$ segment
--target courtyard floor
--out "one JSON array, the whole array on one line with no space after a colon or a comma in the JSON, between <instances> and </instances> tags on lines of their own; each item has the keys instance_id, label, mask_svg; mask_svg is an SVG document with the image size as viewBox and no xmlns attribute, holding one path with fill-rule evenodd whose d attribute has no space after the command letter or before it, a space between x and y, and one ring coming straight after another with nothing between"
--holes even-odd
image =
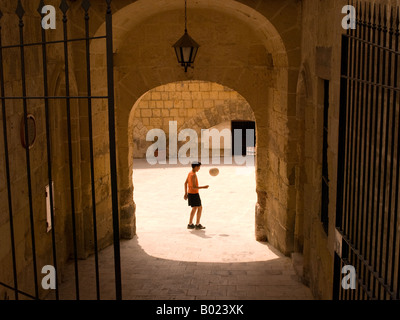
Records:
<instances>
[{"instance_id":1,"label":"courtyard floor","mask_svg":"<svg viewBox=\"0 0 400 320\"><path fill-rule=\"evenodd\" d=\"M142 160L135 160L133 176L135 191L137 235L134 239L121 241L121 254L123 299L162 300L178 299L223 300L276 300L313 299L310 290L298 280L290 258L284 256L269 244L256 241L254 216L256 199L254 167L219 165L203 165L198 174L199 185L210 185L209 189L200 191L203 207L202 223L206 230L187 230L190 209L184 199L184 182L191 166L174 165L152 167ZM113 254L113 245L99 253L101 293L101 299L115 299ZM79 262L81 299L95 299L96 295L93 257ZM74 299L75 286L73 267L65 269L64 281L59 288L60 299ZM218 167L221 173L216 177L209 176L210 167Z\"/></svg>"}]
</instances>

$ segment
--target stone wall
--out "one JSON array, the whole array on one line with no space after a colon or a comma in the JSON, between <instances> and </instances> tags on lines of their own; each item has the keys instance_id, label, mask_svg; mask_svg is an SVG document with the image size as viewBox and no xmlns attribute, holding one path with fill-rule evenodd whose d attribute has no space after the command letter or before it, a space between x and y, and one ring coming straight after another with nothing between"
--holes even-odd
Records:
<instances>
[{"instance_id":1,"label":"stone wall","mask_svg":"<svg viewBox=\"0 0 400 320\"><path fill-rule=\"evenodd\" d=\"M300 134L297 140L299 165L297 169L296 182L299 186L298 190L296 220L297 226L296 251L301 251L304 255L304 281L309 284L315 297L321 299L330 299L332 295L333 267L333 245L336 197L336 178L339 107L340 60L341 36L342 32L341 21L344 16L340 13L346 1L328 1L324 2L310 0L302 2L303 22L302 59L297 91L297 119ZM329 80L330 89L329 114L328 167L330 180L329 187L329 224L328 233L324 232L321 220L322 147L324 102L323 97L324 88L323 80Z\"/></svg>"}]
</instances>

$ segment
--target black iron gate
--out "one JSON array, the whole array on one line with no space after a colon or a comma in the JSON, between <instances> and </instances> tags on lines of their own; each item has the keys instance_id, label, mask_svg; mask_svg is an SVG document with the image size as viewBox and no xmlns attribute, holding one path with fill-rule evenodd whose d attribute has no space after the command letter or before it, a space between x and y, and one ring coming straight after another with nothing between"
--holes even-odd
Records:
<instances>
[{"instance_id":1,"label":"black iron gate","mask_svg":"<svg viewBox=\"0 0 400 320\"><path fill-rule=\"evenodd\" d=\"M24 22L26 15L21 0L16 3L16 15L19 25L19 39L12 45L2 45L2 28L4 21L3 15L0 11L0 70L3 140L5 160L6 194L7 192L13 279L12 283L5 283L0 277L0 285L14 292L14 299L26 298L39 299L40 273L38 269L34 217L36 213L33 205L32 192L30 141L31 140L28 107L32 101L40 101L44 103L45 114L46 140L47 160L48 166L47 170L49 187L53 180L52 155L50 131L50 116L52 111L49 107L50 101L61 100L66 109L68 134L69 182L71 208L73 241L73 256L75 283L75 298L80 300L79 271L79 263L77 253L74 188L75 178L73 159L71 117L71 100L87 100L88 111L90 154L91 192L93 216L93 231L95 263L96 293L97 299L101 299L97 237L96 209L92 128L93 130L92 109L92 101L102 99L107 101L108 109L109 141L111 185L115 285L116 299L121 299L121 278L117 184L115 132L114 103L113 52L111 0L103 0L105 29L105 34L100 36L90 36L89 24L91 3L87 0L81 2L82 21L84 25L85 36L78 38L69 38L68 31L69 15L71 11L69 7L70 2L61 0L57 13L62 15L63 38L55 41L47 41L46 32L39 23L36 30L28 31L36 34L41 29L42 42L28 43L24 40L25 31ZM34 285L34 292L26 292L20 289L17 266L15 235L15 224L13 210L14 197L10 169L11 165L9 154L9 124L7 118L8 108L6 103L15 100L23 106L23 139L25 143L25 167L18 170L26 170L27 177L29 205L31 250L33 261L32 281ZM91 59L90 44L92 40L105 42L107 62L107 80L108 94L104 96L93 96L91 88ZM73 43L84 43L86 48L81 54L82 61L86 61L87 95L71 95L70 86L69 61L70 60L69 45ZM47 53L50 46L59 44L63 47L63 62L65 71L64 88L65 95L59 96L49 96L49 85ZM27 95L27 88L30 84L26 72L25 50L34 47L40 48L42 54L44 95L32 96ZM5 86L6 80L4 60L4 52L13 49L19 50L19 56L15 56L20 66L21 96L7 96ZM57 253L55 239L57 227L53 212L54 190L50 187L49 192L52 233L52 254L53 264L56 270L56 278L58 277L57 262ZM42 9L45 4L43 0L38 1L38 22L46 15L42 13ZM55 298L60 299L58 284L55 290ZM101 6L98 1L95 6ZM2 242L1 246L7 245Z\"/></svg>"},{"instance_id":2,"label":"black iron gate","mask_svg":"<svg viewBox=\"0 0 400 320\"><path fill-rule=\"evenodd\" d=\"M356 29L350 29L347 34L342 36L342 51L340 113L336 231L336 244L333 298L338 299L400 299L400 279L399 275L400 237L399 221L400 153L399 56L399 8L383 6L364 2L355 3L357 15Z\"/></svg>"}]
</instances>

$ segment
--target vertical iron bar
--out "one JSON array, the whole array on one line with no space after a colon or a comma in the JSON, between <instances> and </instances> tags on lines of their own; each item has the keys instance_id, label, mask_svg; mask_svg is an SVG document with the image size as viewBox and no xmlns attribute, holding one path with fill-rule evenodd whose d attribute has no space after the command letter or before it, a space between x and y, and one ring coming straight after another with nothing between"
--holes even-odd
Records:
<instances>
[{"instance_id":1,"label":"vertical iron bar","mask_svg":"<svg viewBox=\"0 0 400 320\"><path fill-rule=\"evenodd\" d=\"M357 116L357 133L356 137L357 145L356 149L357 159L356 167L357 169L357 173L355 176L356 185L354 189L355 191L355 197L354 202L356 219L355 226L355 238L353 239L353 243L358 250L359 248L359 237L360 225L359 227L360 214L359 210L360 204L360 199L361 191L360 193L361 171L361 164L362 142L363 126L362 126L364 114L364 108L362 108L364 100L363 94L364 90L364 73L365 59L364 55L365 49L364 38L363 34L365 29L364 28L364 22L361 9L360 7L360 21L359 28L360 50L358 60L360 64L359 73L357 79L359 82L359 87L357 93L359 96L357 107L359 113Z\"/></svg>"},{"instance_id":2,"label":"vertical iron bar","mask_svg":"<svg viewBox=\"0 0 400 320\"><path fill-rule=\"evenodd\" d=\"M381 50L380 46L381 42L382 30L381 21L382 23L381 14L381 6L382 5L378 4L378 14L377 37L377 60L376 67L377 65L376 96L375 106L376 110L375 126L374 139L374 163L373 182L372 209L374 213L375 218L374 241L373 245L374 249L373 255L374 259L373 264L373 270L376 271L377 265L377 259L378 251L377 253L378 239L379 213L379 192L377 192L376 177L376 172L381 170L377 170L377 156L378 130L379 108L379 96L382 90L379 85L380 83ZM372 286L372 293L375 298L375 292L376 282L373 277ZM375 211L375 203L376 202L376 209ZM375 196L377 197L377 201L376 201Z\"/></svg>"},{"instance_id":3,"label":"vertical iron bar","mask_svg":"<svg viewBox=\"0 0 400 320\"><path fill-rule=\"evenodd\" d=\"M389 258L390 237L391 233L391 222L392 196L393 170L394 154L395 132L395 118L396 114L395 109L395 104L391 113L391 107L390 98L392 90L391 88L388 92L389 95L387 101L387 130L386 145L388 145L389 131L389 127L391 127L391 146L390 161L389 178L388 201L387 219L386 242L386 247L385 268L384 275L385 283L387 284L389 280L388 276ZM389 49L391 50L393 47L393 35L394 31L393 24L393 13L392 8L390 13L389 36ZM388 81L389 88L391 85L392 69L392 59L393 57L391 51L389 51ZM391 126L389 126L390 114L391 114L392 118ZM386 148L386 158L388 158L388 151ZM386 170L388 164L386 159L386 163L385 170ZM393 81L396 82L396 79ZM395 96L392 98L395 99ZM385 204L385 201L382 202ZM393 264L393 258L392 261Z\"/></svg>"},{"instance_id":4,"label":"vertical iron bar","mask_svg":"<svg viewBox=\"0 0 400 320\"><path fill-rule=\"evenodd\" d=\"M6 179L9 212L10 230L11 241L12 263L15 300L19 300L18 291L18 284L16 262L15 242L14 229L12 202L11 182L8 146L7 122L6 105L6 100L2 99L3 132L4 148L5 153ZM3 62L2 34L2 28L0 23L0 76L1 96L4 97L5 95L5 90ZM0 10L0 19L1 21L2 14Z\"/></svg>"},{"instance_id":5,"label":"vertical iron bar","mask_svg":"<svg viewBox=\"0 0 400 320\"><path fill-rule=\"evenodd\" d=\"M394 216L394 221L393 226L394 230L392 254L394 260L397 252L397 264L398 268L396 276L397 276L397 287L396 298L400 300L400 257L399 252L400 247L396 250L397 238L398 234L397 229L398 218L399 212L399 190L400 180L399 182L400 174L400 124L399 126L400 118L400 105L397 105L398 96L397 91L394 91L393 108L398 110L398 114L397 143L397 151L396 158L397 156L396 169L396 189L395 193ZM400 33L399 31L400 17L399 8L397 8L396 21L396 29L395 50L399 51L399 37ZM395 54L394 69L394 78L395 80L394 85L397 89L398 83L399 52ZM394 291L395 265L395 260L392 265L392 280L390 286ZM399 247L400 245L400 240L399 242Z\"/></svg>"},{"instance_id":6,"label":"vertical iron bar","mask_svg":"<svg viewBox=\"0 0 400 320\"><path fill-rule=\"evenodd\" d=\"M351 200L351 174L353 169L353 165L351 160L353 157L353 147L352 149L354 115L355 83L354 79L356 72L357 63L354 63L357 50L356 41L353 36L349 38L350 48L350 57L348 65L353 66L348 71L350 93L348 95L348 99L346 109L348 116L348 121L346 121L347 134L346 139L346 163L345 186L346 189L344 195L345 198L344 203L345 220L344 229L345 234L349 236L351 229L351 212L350 208ZM350 299L350 291L341 289L341 295L342 299ZM352 29L348 29L348 35L354 36L356 32ZM350 4L355 5L352 0ZM340 274L340 279L342 279L342 274ZM341 267L344 266L342 262ZM343 262L343 256L341 258Z\"/></svg>"},{"instance_id":7,"label":"vertical iron bar","mask_svg":"<svg viewBox=\"0 0 400 320\"><path fill-rule=\"evenodd\" d=\"M385 97L387 97L389 89L384 89L381 96L381 123L380 148L380 152L379 179L378 184L379 196L381 193L381 187L383 188L382 193L382 201L380 201L381 207L380 218L381 222L380 235L379 260L379 272L380 276L382 275L383 253L384 232L385 216L385 194L386 184L385 186L386 178L386 163L385 163L387 151L387 137L384 131L385 125L387 129L387 124L388 118L385 122L385 104L388 109ZM385 4L384 8L383 35L383 48L386 48L387 42L387 8ZM382 77L383 85L387 85L386 81L387 63L386 65L387 54L386 50L383 50L383 66L382 70L383 72ZM385 154L383 154L383 137L385 134ZM382 163L384 167L383 177L382 174ZM381 290L379 290L378 299L380 296Z\"/></svg>"},{"instance_id":8,"label":"vertical iron bar","mask_svg":"<svg viewBox=\"0 0 400 320\"><path fill-rule=\"evenodd\" d=\"M364 85L365 75L365 54L366 50L365 45L365 35L366 29L365 27L366 5L364 5L364 10L362 13L360 7L360 23L359 32L360 40L362 40L361 49L359 60L361 60L361 65L363 66L360 71L359 81L361 81L359 90L360 92L360 102L358 103L358 107L360 114L358 118L359 125L358 138L358 148L357 155L358 153L357 173L356 177L357 183L356 191L357 196L356 211L356 222L355 226L357 231L356 236L353 243L360 253L361 248L360 247L362 232L362 224L363 220L362 213L360 210L360 198L363 193L360 188L364 187L361 185L363 164L364 159L362 154L364 141L363 136L365 133L365 126L363 126L364 118L366 118L366 112L363 107L364 105L364 91L365 83ZM356 255L355 257L357 262L356 271L360 278L361 274L362 263ZM360 300L361 286L359 286L357 292L357 300Z\"/></svg>"},{"instance_id":9,"label":"vertical iron bar","mask_svg":"<svg viewBox=\"0 0 400 320\"><path fill-rule=\"evenodd\" d=\"M355 32L355 49L354 64L355 64L353 77L354 79L352 110L353 115L352 124L351 149L352 156L351 157L350 191L349 213L351 217L350 223L349 236L350 242L354 244L357 237L356 220L357 215L355 209L356 201L357 171L358 173L357 162L358 155L357 154L359 122L359 115L360 85L361 61L360 57L362 44L360 40L362 23L361 18L361 14L362 10L360 1L357 1L357 13L356 19L357 27ZM356 260L353 250L350 250L347 263L349 263L357 269ZM354 289L349 292L349 299L354 300L356 297L356 293Z\"/></svg>"},{"instance_id":10,"label":"vertical iron bar","mask_svg":"<svg viewBox=\"0 0 400 320\"><path fill-rule=\"evenodd\" d=\"M368 153L368 170L367 187L366 194L367 192L366 207L366 228L367 228L365 237L366 241L365 248L365 255L367 260L371 263L371 256L373 231L373 218L372 211L370 207L370 202L371 198L370 194L371 188L371 173L374 169L371 165L372 160L371 156L373 151L372 142L373 132L373 128L374 110L373 106L375 87L374 88L375 78L375 51L376 53L375 47L370 45L369 47L372 51L372 56L370 60L371 64L371 73L370 77L371 81L370 92L370 100L368 103L370 111L369 126L369 140L368 144L369 148ZM375 21L376 15L376 7L374 4L374 11L372 21L370 16L369 23L369 35L368 39L369 43L375 43L375 34L376 26ZM366 280L366 287L369 292L370 289L370 278L371 274L370 271L367 271ZM369 220L370 214L371 216Z\"/></svg>"},{"instance_id":11,"label":"vertical iron bar","mask_svg":"<svg viewBox=\"0 0 400 320\"><path fill-rule=\"evenodd\" d=\"M360 5L357 11L358 18L357 33L357 41L358 45L357 58L357 74L355 75L356 87L356 97L354 106L355 110L355 120L354 138L353 142L354 146L353 169L352 182L352 205L351 209L352 215L352 232L350 240L355 246L357 242L358 230L357 231L358 214L356 209L357 199L357 176L359 172L358 160L359 158L358 150L359 146L360 116L361 111L360 104L361 80L360 82L361 73L361 69L363 69L360 56L362 55L362 43L361 39L362 21L361 12L362 14L361 3L359 3Z\"/></svg>"},{"instance_id":12,"label":"vertical iron bar","mask_svg":"<svg viewBox=\"0 0 400 320\"><path fill-rule=\"evenodd\" d=\"M371 135L369 124L372 117L370 107L370 94L372 91L372 87L369 83L371 78L370 76L371 58L370 46L371 26L371 3L368 6L368 13L364 16L368 17L368 21L364 23L368 32L364 39L367 43L365 52L367 59L366 63L367 71L365 80L368 82L366 89L365 104L366 108L365 115L365 121L364 125L365 129L364 144L364 151L363 156L364 160L363 171L363 180L362 184L363 188L362 195L362 206L361 211L363 221L365 217L365 219L362 223L362 236L360 248L360 252L366 259L368 232L368 221L369 217L368 210L365 205L365 199L369 186L370 185L366 182L369 171L369 164L368 151L371 147L368 142ZM361 274L365 288L367 288L367 276L366 274L367 270L367 266L363 263Z\"/></svg>"},{"instance_id":13,"label":"vertical iron bar","mask_svg":"<svg viewBox=\"0 0 400 320\"><path fill-rule=\"evenodd\" d=\"M351 179L352 192L351 197L351 205L350 209L352 218L351 219L351 231L350 240L353 245L356 245L356 243L358 232L357 227L358 215L356 210L357 196L357 176L359 169L357 165L359 156L358 153L359 138L360 122L359 116L360 112L360 98L361 84L360 79L362 66L360 57L362 53L361 31L362 27L362 20L361 16L362 10L360 1L358 2L357 15L357 29L356 34L357 56L356 54L357 62L357 71L355 75L355 100L353 104L354 112L355 115L353 121L353 134L352 147L353 151L352 166L353 167ZM358 264L357 258L351 249L350 262L358 272ZM351 290L351 300L356 300L356 290Z\"/></svg>"},{"instance_id":14,"label":"vertical iron bar","mask_svg":"<svg viewBox=\"0 0 400 320\"><path fill-rule=\"evenodd\" d=\"M106 35L107 57L107 74L108 96L109 133L110 155L111 184L112 196L113 220L114 259L115 271L116 300L122 300L121 268L120 253L119 218L118 197L116 150L115 123L115 115L114 86L113 63L113 46L112 23L112 19L111 0L106 0L107 5L106 22Z\"/></svg>"},{"instance_id":15,"label":"vertical iron bar","mask_svg":"<svg viewBox=\"0 0 400 320\"><path fill-rule=\"evenodd\" d=\"M371 120L372 134L370 139L371 145L370 155L371 163L370 168L371 172L370 181L370 188L368 208L371 215L370 234L371 239L370 240L369 254L368 255L372 267L375 260L375 251L376 247L375 240L377 236L374 228L378 222L375 210L375 195L376 161L376 152L378 113L377 103L379 95L379 74L380 49L375 46L373 48L373 58L374 72L372 73L374 86L373 95L371 102L371 110L373 110L373 116ZM378 29L380 26L379 16L378 11L381 9L374 3L374 11L372 31L372 41L374 44L380 42L375 40L379 37L379 32L377 36ZM372 274L369 272L368 287L373 295L373 283L374 279Z\"/></svg>"},{"instance_id":16,"label":"vertical iron bar","mask_svg":"<svg viewBox=\"0 0 400 320\"><path fill-rule=\"evenodd\" d=\"M351 163L350 163L352 148L351 149L352 126L352 122L354 117L353 113L352 102L354 98L354 84L353 77L355 73L355 68L356 64L354 63L355 49L355 41L353 37L348 38L349 44L349 59L348 66L353 66L352 68L348 68L348 72L347 73L349 90L347 102L346 111L348 115L348 119L345 124L347 132L346 141L346 165L345 180L344 203L343 205L344 209L344 225L343 229L345 234L349 235L350 225L349 202L350 187L349 184L349 177L351 170ZM353 29L348 29L347 33L352 36L354 33Z\"/></svg>"},{"instance_id":17,"label":"vertical iron bar","mask_svg":"<svg viewBox=\"0 0 400 320\"><path fill-rule=\"evenodd\" d=\"M29 208L30 217L31 233L32 249L33 265L34 279L35 293L35 298L39 300L38 280L37 267L36 254L35 231L32 194L31 176L30 159L30 151L28 129L28 122L27 120L28 116L27 103L25 63L24 48L24 25L23 18L24 12L20 0L18 0L17 13L19 17L19 29L20 51L21 75L22 87L24 122L24 128L26 161L27 169L27 180L28 188Z\"/></svg>"},{"instance_id":18,"label":"vertical iron bar","mask_svg":"<svg viewBox=\"0 0 400 320\"><path fill-rule=\"evenodd\" d=\"M349 38L343 34L342 38L341 65L341 86L340 107L339 124L342 128L339 130L338 145L338 155L339 155L337 179L338 183L337 200L336 209L337 207L336 222L336 227L343 229L343 211L344 173L344 168L345 164L344 161L345 157L346 131L342 129L347 127L346 120L347 107L346 102L348 94L348 82L349 84L348 75L348 53L349 55L348 46Z\"/></svg>"},{"instance_id":19,"label":"vertical iron bar","mask_svg":"<svg viewBox=\"0 0 400 320\"><path fill-rule=\"evenodd\" d=\"M353 212L351 208L352 198L352 192L353 184L351 179L353 174L354 164L353 160L354 156L354 150L353 146L354 136L355 109L356 102L355 104L356 95L355 95L357 84L355 80L357 69L357 64L355 61L358 51L357 40L353 38L352 44L353 50L353 58L352 60L353 68L351 76L352 78L352 89L351 102L349 107L351 111L351 120L349 123L350 138L349 136L348 140L350 152L349 155L349 168L347 180L348 191L347 198L347 209L346 207L348 224L347 235L351 241L353 233L352 222L354 217ZM352 31L352 35L356 34ZM358 26L358 20L357 23Z\"/></svg>"},{"instance_id":20,"label":"vertical iron bar","mask_svg":"<svg viewBox=\"0 0 400 320\"><path fill-rule=\"evenodd\" d=\"M98 254L97 231L96 206L94 166L93 137L92 105L92 101L91 97L92 93L91 88L91 75L90 50L89 15L88 11L89 7L89 2L85 2L85 24L86 46L87 87L88 103L88 115L89 127L90 161L91 181L93 220L93 228L95 259L96 286L97 300L100 300L100 291L99 268Z\"/></svg>"},{"instance_id":21,"label":"vertical iron bar","mask_svg":"<svg viewBox=\"0 0 400 320\"><path fill-rule=\"evenodd\" d=\"M366 80L370 83L367 85L366 100L367 116L365 119L366 137L365 135L364 164L364 179L363 184L364 188L363 192L362 209L363 214L365 217L365 227L363 241L363 247L361 251L366 260L370 262L370 257L368 257L368 252L371 242L372 233L370 231L369 227L370 223L369 222L370 214L368 205L369 201L369 194L371 174L371 155L372 145L371 147L372 137L373 105L373 98L374 88L373 84L374 80L374 67L375 51L373 47L371 49L372 26L372 9L371 2L368 6L368 24L367 22L368 33L366 41L368 42L367 49L367 75ZM365 263L362 271L364 282L366 298L368 298L369 284L369 271ZM372 58L371 55L371 51L372 49Z\"/></svg>"},{"instance_id":22,"label":"vertical iron bar","mask_svg":"<svg viewBox=\"0 0 400 320\"><path fill-rule=\"evenodd\" d=\"M53 265L56 271L55 277L56 287L55 292L56 296L56 300L59 300L59 296L57 264L56 242L55 233L54 210L54 197L52 185L53 183L52 171L51 146L50 120L49 103L47 97L49 96L48 89L47 61L46 42L46 31L41 27L42 33L42 54L44 95L45 97L44 101L45 105L45 122L46 130L47 152L48 170L49 188L50 206L50 210L52 241ZM44 18L44 14L42 14L41 10L44 5L42 0L39 6L39 14Z\"/></svg>"},{"instance_id":23,"label":"vertical iron bar","mask_svg":"<svg viewBox=\"0 0 400 320\"><path fill-rule=\"evenodd\" d=\"M361 139L360 150L361 155L359 164L360 166L360 174L358 184L359 187L358 206L360 217L359 227L360 231L358 242L359 253L365 257L364 248L364 244L365 232L364 227L367 216L364 211L365 197L365 187L366 171L367 163L366 165L367 139L369 131L367 126L369 113L368 106L369 84L362 84L362 98L361 109L365 105L365 109L363 113L363 119L359 120L363 122L363 133L360 138ZM367 19L370 13L370 10L365 3L364 8L363 28L362 37L364 41L363 52L363 65L366 66L366 72L363 72L362 76L362 80L368 83L369 79L369 57L369 48L367 36ZM361 263L358 274L360 279L364 279L362 284L364 285L365 273L365 263L360 261ZM361 285L359 295L364 290ZM362 297L364 297L364 292Z\"/></svg>"},{"instance_id":24,"label":"vertical iron bar","mask_svg":"<svg viewBox=\"0 0 400 320\"><path fill-rule=\"evenodd\" d=\"M65 72L66 101L67 113L68 139L69 162L70 180L70 187L71 207L72 217L73 239L74 259L75 279L76 295L76 299L79 300L79 278L78 261L77 250L76 227L76 220L75 205L73 168L72 149L71 117L70 93L69 74L69 63L68 46L67 17L66 13L68 9L68 5L66 4L65 0L63 0L60 7L63 13L63 26L64 48Z\"/></svg>"}]
</instances>

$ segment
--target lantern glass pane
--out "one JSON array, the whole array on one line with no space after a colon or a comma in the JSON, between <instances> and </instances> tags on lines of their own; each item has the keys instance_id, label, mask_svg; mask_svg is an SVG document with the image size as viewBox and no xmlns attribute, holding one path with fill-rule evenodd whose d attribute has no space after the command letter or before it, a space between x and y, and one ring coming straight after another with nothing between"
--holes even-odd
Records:
<instances>
[{"instance_id":1,"label":"lantern glass pane","mask_svg":"<svg viewBox=\"0 0 400 320\"><path fill-rule=\"evenodd\" d=\"M190 62L192 48L190 47L184 47L182 48L183 62L187 63Z\"/></svg>"},{"instance_id":2,"label":"lantern glass pane","mask_svg":"<svg viewBox=\"0 0 400 320\"><path fill-rule=\"evenodd\" d=\"M181 61L180 48L178 47L173 48L175 49L176 56L179 63L181 63Z\"/></svg>"},{"instance_id":3,"label":"lantern glass pane","mask_svg":"<svg viewBox=\"0 0 400 320\"><path fill-rule=\"evenodd\" d=\"M196 57L198 49L199 48L195 47L194 46L192 55L191 57L191 61L192 59L191 63L194 63L194 61Z\"/></svg>"}]
</instances>

